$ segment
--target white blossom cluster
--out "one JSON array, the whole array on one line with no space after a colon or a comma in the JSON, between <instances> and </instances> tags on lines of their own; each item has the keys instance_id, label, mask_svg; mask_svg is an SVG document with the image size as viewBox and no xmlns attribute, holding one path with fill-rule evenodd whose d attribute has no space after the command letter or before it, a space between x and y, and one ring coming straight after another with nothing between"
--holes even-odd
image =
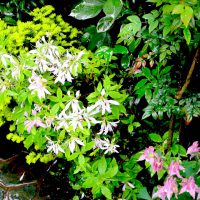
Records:
<instances>
[{"instance_id":1,"label":"white blossom cluster","mask_svg":"<svg viewBox=\"0 0 200 200\"><path fill-rule=\"evenodd\" d=\"M41 110L36 108L32 112L32 117L29 117L25 112L26 119L24 123L26 129L30 134L32 127L53 128L55 131L64 130L69 133L82 130L86 128L89 129L97 124L100 124L100 130L96 135L104 137L106 139L95 139L95 144L94 148L101 148L105 153L118 153L117 149L119 146L114 144L114 139L111 143L108 138L107 139L109 132L113 132L119 122L120 121L111 121L106 118L107 114L111 114L112 112L111 106L113 105L117 106L120 105L118 101L106 98L106 90L103 88L100 93L100 95L95 103L85 108L80 100L80 91L77 91L74 96L68 90L66 94L69 98L64 108L57 116L44 116L43 119L37 116L40 111ZM68 51L65 52L64 49L58 47L53 44L53 41L46 41L44 35L36 44L36 48L30 51L28 55L34 62L34 66L26 66L25 63L22 67L15 58L7 54L1 54L1 61L6 67L9 61L12 65L9 72L11 74L12 78L18 80L24 68L25 69L31 71L31 75L28 79L28 90L30 90L32 94L36 94L39 99L45 99L49 95L51 95L51 90L48 86L48 81L45 77L44 73L49 72L55 84L59 82L64 85L66 81L71 82L77 76L82 63L81 59L84 54L84 50L74 55ZM85 146L84 141L76 136L71 136L67 143L71 153L73 153L77 145ZM50 138L46 137L48 142L47 147L47 151L57 154L64 151L58 143L51 140ZM0 92L3 92L7 90L7 86L5 82L0 79Z\"/></svg>"}]
</instances>

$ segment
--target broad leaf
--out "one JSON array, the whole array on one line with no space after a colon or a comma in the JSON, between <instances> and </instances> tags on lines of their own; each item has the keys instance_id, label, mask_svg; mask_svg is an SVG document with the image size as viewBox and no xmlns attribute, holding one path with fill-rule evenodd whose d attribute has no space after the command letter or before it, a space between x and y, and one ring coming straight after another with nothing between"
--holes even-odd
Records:
<instances>
[{"instance_id":1,"label":"broad leaf","mask_svg":"<svg viewBox=\"0 0 200 200\"><path fill-rule=\"evenodd\" d=\"M162 141L162 139L160 135L152 133L153 134L149 134L150 139L154 142L156 142L161 143Z\"/></svg>"},{"instance_id":2,"label":"broad leaf","mask_svg":"<svg viewBox=\"0 0 200 200\"><path fill-rule=\"evenodd\" d=\"M106 16L102 18L101 18L98 23L97 26L97 31L100 32L104 32L110 29L110 28L113 24L115 20L113 17L114 16Z\"/></svg>"},{"instance_id":3,"label":"broad leaf","mask_svg":"<svg viewBox=\"0 0 200 200\"><path fill-rule=\"evenodd\" d=\"M193 9L191 7L187 6L185 6L185 8L184 12L181 13L181 20L184 24L186 28L187 27L190 21L193 16Z\"/></svg>"},{"instance_id":4,"label":"broad leaf","mask_svg":"<svg viewBox=\"0 0 200 200\"><path fill-rule=\"evenodd\" d=\"M98 170L100 174L104 174L107 168L107 164L106 160L104 156L102 156L98 163Z\"/></svg>"},{"instance_id":5,"label":"broad leaf","mask_svg":"<svg viewBox=\"0 0 200 200\"><path fill-rule=\"evenodd\" d=\"M103 10L106 16L113 16L111 17L116 18L118 16L122 9L123 4L121 0L107 0L105 4L104 5Z\"/></svg>"},{"instance_id":6,"label":"broad leaf","mask_svg":"<svg viewBox=\"0 0 200 200\"><path fill-rule=\"evenodd\" d=\"M112 194L108 187L104 186L101 186L101 191L104 196L108 199L112 199Z\"/></svg>"},{"instance_id":7,"label":"broad leaf","mask_svg":"<svg viewBox=\"0 0 200 200\"><path fill-rule=\"evenodd\" d=\"M77 19L82 20L83 20L95 17L96 16L100 13L104 5L105 1L106 0L84 0L83 2L79 4L71 11L70 16L71 16Z\"/></svg>"}]
</instances>

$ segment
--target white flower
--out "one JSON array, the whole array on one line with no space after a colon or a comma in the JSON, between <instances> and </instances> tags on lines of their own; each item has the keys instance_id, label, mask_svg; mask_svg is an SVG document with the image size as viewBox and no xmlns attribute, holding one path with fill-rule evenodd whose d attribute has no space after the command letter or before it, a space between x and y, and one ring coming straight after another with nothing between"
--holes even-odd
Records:
<instances>
[{"instance_id":1,"label":"white flower","mask_svg":"<svg viewBox=\"0 0 200 200\"><path fill-rule=\"evenodd\" d=\"M65 152L58 143L57 143L53 141L49 138L46 136L46 137L48 140L47 148L47 152L51 152L51 151L55 153L56 155L60 152L59 151L63 153L65 153Z\"/></svg>"},{"instance_id":2,"label":"white flower","mask_svg":"<svg viewBox=\"0 0 200 200\"><path fill-rule=\"evenodd\" d=\"M118 102L114 100L108 100L104 98L105 94L105 90L103 89L102 88L101 95L101 96L95 104L94 107L95 107L99 110L101 110L103 116L107 110L108 113L111 113L112 112L111 109L110 105L112 104L113 105L120 105L119 102Z\"/></svg>"},{"instance_id":3,"label":"white flower","mask_svg":"<svg viewBox=\"0 0 200 200\"><path fill-rule=\"evenodd\" d=\"M93 149L98 148L103 149L103 147L104 141L98 138L96 138L94 139L95 145L94 144Z\"/></svg>"},{"instance_id":4,"label":"white flower","mask_svg":"<svg viewBox=\"0 0 200 200\"><path fill-rule=\"evenodd\" d=\"M7 86L6 82L5 82L0 79L0 93L2 93L6 91L7 87Z\"/></svg>"},{"instance_id":5,"label":"white flower","mask_svg":"<svg viewBox=\"0 0 200 200\"><path fill-rule=\"evenodd\" d=\"M30 89L28 90L33 90L32 94L33 93L36 91L39 98L45 98L45 94L51 94L45 87L47 80L45 79L40 75L38 76L33 70L32 75L29 79L28 78L30 84L28 88Z\"/></svg>"},{"instance_id":6,"label":"white flower","mask_svg":"<svg viewBox=\"0 0 200 200\"><path fill-rule=\"evenodd\" d=\"M71 141L69 143L68 141L69 148L71 153L73 153L75 149L76 143L82 146L84 146L84 143L78 138L73 138L69 140Z\"/></svg>"},{"instance_id":7,"label":"white flower","mask_svg":"<svg viewBox=\"0 0 200 200\"><path fill-rule=\"evenodd\" d=\"M101 126L100 132L97 134L102 134L102 132L105 136L108 132L113 132L113 127L117 127L117 125L119 122L120 121L115 122L111 122L104 120L103 119Z\"/></svg>"},{"instance_id":8,"label":"white flower","mask_svg":"<svg viewBox=\"0 0 200 200\"><path fill-rule=\"evenodd\" d=\"M111 142L106 138L103 142L103 146L102 149L107 151L104 152L105 154L110 153L120 153L115 149L119 147L119 145L117 145L113 144L113 142L109 143Z\"/></svg>"},{"instance_id":9,"label":"white flower","mask_svg":"<svg viewBox=\"0 0 200 200\"><path fill-rule=\"evenodd\" d=\"M134 189L135 187L132 183L128 182L126 184L125 182L122 188L122 191L125 191L127 184L130 188Z\"/></svg>"},{"instance_id":10,"label":"white flower","mask_svg":"<svg viewBox=\"0 0 200 200\"><path fill-rule=\"evenodd\" d=\"M91 112L90 108L88 109L89 108L85 109L84 108L83 117L86 122L87 122L88 128L89 130L91 126L91 122L93 124L97 124L102 122L97 120L94 118L94 115L97 113Z\"/></svg>"},{"instance_id":11,"label":"white flower","mask_svg":"<svg viewBox=\"0 0 200 200\"><path fill-rule=\"evenodd\" d=\"M11 75L13 76L11 77L17 79L15 80L19 79L21 71L20 66L19 65L15 65L12 69Z\"/></svg>"},{"instance_id":12,"label":"white flower","mask_svg":"<svg viewBox=\"0 0 200 200\"><path fill-rule=\"evenodd\" d=\"M103 153L107 154L108 153L120 153L115 149L119 147L119 145L117 145L113 144L114 140L110 143L110 142L107 138L104 140L98 139L100 138L96 138L95 139L94 138L95 144L93 148L96 149L94 148L99 148L103 150L107 150Z\"/></svg>"},{"instance_id":13,"label":"white flower","mask_svg":"<svg viewBox=\"0 0 200 200\"><path fill-rule=\"evenodd\" d=\"M66 115L65 113L71 106L72 112L77 112L81 111L81 110L78 99L80 96L80 91L78 91L77 90L76 95L77 96L73 97L70 95L70 91L67 92L68 96L71 96L72 99L69 101L68 102L64 109L61 113L61 115L65 116Z\"/></svg>"}]
</instances>

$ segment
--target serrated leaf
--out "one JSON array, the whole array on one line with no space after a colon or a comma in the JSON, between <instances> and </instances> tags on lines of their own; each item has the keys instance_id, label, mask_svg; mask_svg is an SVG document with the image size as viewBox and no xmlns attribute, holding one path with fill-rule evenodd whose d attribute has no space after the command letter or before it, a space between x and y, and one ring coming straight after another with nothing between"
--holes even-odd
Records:
<instances>
[{"instance_id":1,"label":"serrated leaf","mask_svg":"<svg viewBox=\"0 0 200 200\"><path fill-rule=\"evenodd\" d=\"M108 200L112 199L112 194L108 187L104 186L101 186L101 191L104 196L108 199L110 199Z\"/></svg>"},{"instance_id":2,"label":"serrated leaf","mask_svg":"<svg viewBox=\"0 0 200 200\"><path fill-rule=\"evenodd\" d=\"M153 134L149 134L150 139L154 142L161 143L162 141L162 139L160 135L152 133Z\"/></svg>"},{"instance_id":3,"label":"serrated leaf","mask_svg":"<svg viewBox=\"0 0 200 200\"><path fill-rule=\"evenodd\" d=\"M184 28L183 33L184 33L184 37L187 43L187 45L189 45L191 40L191 33L189 29L190 28Z\"/></svg>"},{"instance_id":4,"label":"serrated leaf","mask_svg":"<svg viewBox=\"0 0 200 200\"><path fill-rule=\"evenodd\" d=\"M113 17L114 16L106 16L102 18L101 18L97 24L97 32L105 32L110 29L110 28L113 24L115 20Z\"/></svg>"},{"instance_id":5,"label":"serrated leaf","mask_svg":"<svg viewBox=\"0 0 200 200\"><path fill-rule=\"evenodd\" d=\"M105 1L106 0L84 0L83 2L79 4L71 11L70 16L71 16L77 19L82 20L83 20L95 17L96 16L100 13L104 5Z\"/></svg>"}]
</instances>

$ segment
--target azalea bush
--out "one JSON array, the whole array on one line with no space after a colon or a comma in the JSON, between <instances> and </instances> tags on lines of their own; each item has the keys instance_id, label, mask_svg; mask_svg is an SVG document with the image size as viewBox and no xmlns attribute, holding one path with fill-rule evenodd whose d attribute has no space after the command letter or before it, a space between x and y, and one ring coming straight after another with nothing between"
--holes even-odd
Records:
<instances>
[{"instance_id":1,"label":"azalea bush","mask_svg":"<svg viewBox=\"0 0 200 200\"><path fill-rule=\"evenodd\" d=\"M187 151L180 145L176 143L177 138L174 138L174 145L170 152L164 153L167 148L166 142L163 142L162 143L166 138L165 134L162 139L159 135L153 134L152 133L151 137L154 142L160 140L155 147L151 146L145 149L141 156L139 157L138 161L145 161L145 166L149 169L152 178L156 173L158 180L164 181L163 186L159 185L158 187L154 189L152 196L153 199L158 198L163 200L168 199L188 199L192 197L194 199L200 199L200 189L199 185L200 181L198 174L199 174L199 167L200 163L199 156L200 148L198 142L196 141L189 147ZM146 199L151 199L148 195ZM186 159L189 154L189 160Z\"/></svg>"}]
</instances>

